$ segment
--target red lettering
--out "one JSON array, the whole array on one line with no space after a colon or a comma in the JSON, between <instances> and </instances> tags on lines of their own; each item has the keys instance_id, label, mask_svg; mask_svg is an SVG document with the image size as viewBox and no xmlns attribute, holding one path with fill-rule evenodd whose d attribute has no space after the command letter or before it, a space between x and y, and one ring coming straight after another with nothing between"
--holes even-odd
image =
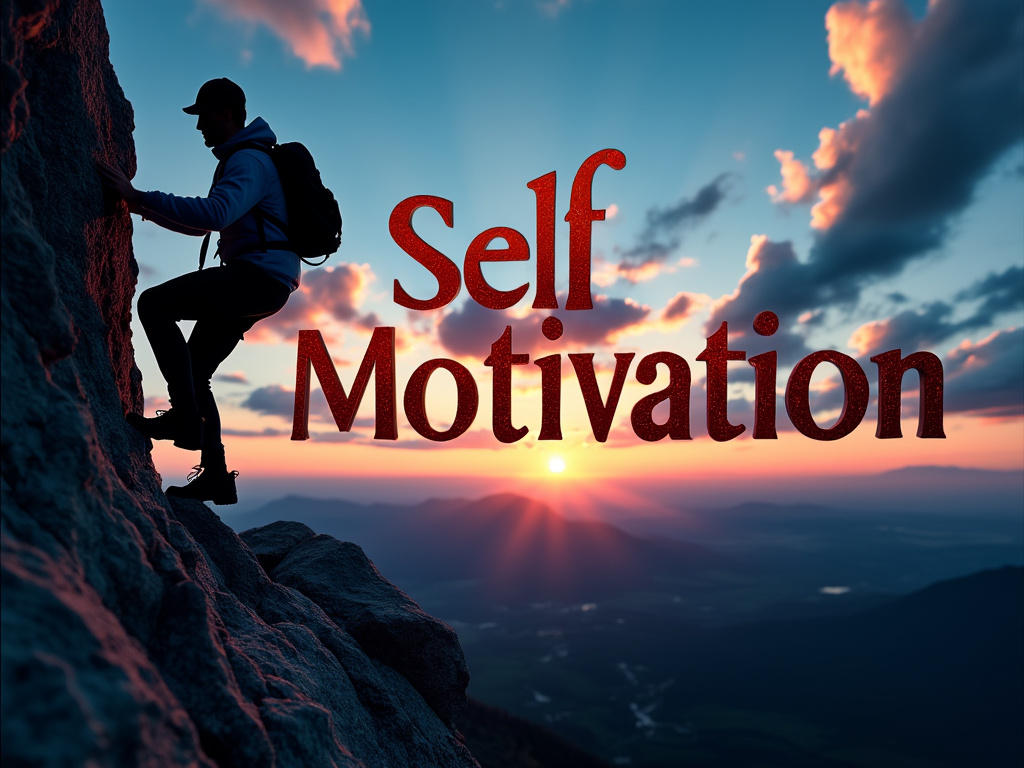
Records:
<instances>
[{"instance_id":1,"label":"red lettering","mask_svg":"<svg viewBox=\"0 0 1024 768\"><path fill-rule=\"evenodd\" d=\"M503 443L513 443L523 438L529 432L527 427L513 427L511 420L512 397L511 388L511 374L513 365L524 365L529 363L529 354L512 354L512 326L507 326L501 337L491 345L491 354L484 360L484 365L493 368L492 398L492 427L495 437Z\"/></svg>"},{"instance_id":2,"label":"red lettering","mask_svg":"<svg viewBox=\"0 0 1024 768\"><path fill-rule=\"evenodd\" d=\"M536 309L557 309L558 305L555 290L555 234L556 172L551 172L528 183L527 187L533 190L536 198L537 270L537 289L532 307Z\"/></svg>"},{"instance_id":3,"label":"red lettering","mask_svg":"<svg viewBox=\"0 0 1024 768\"><path fill-rule=\"evenodd\" d=\"M569 266L569 290L566 305L566 310L588 310L593 308L591 293L591 262L592 222L606 220L605 209L592 210L592 181L598 166L607 165L615 170L625 168L626 160L621 150L605 149L595 153L585 160L576 174L572 185L569 210L565 217L570 227Z\"/></svg>"},{"instance_id":4,"label":"red lettering","mask_svg":"<svg viewBox=\"0 0 1024 768\"><path fill-rule=\"evenodd\" d=\"M309 438L308 420L311 368L315 371L339 431L349 432L372 371L375 376L375 439L397 440L395 368L395 327L376 327L353 383L351 397L346 394L319 330L299 330L292 440L305 440Z\"/></svg>"},{"instance_id":5,"label":"red lettering","mask_svg":"<svg viewBox=\"0 0 1024 768\"><path fill-rule=\"evenodd\" d=\"M470 372L462 364L450 359L442 358L427 361L415 370L405 390L404 399L405 412L411 426L422 436L430 440L439 442L450 441L464 434L472 424L477 413L479 401L477 386ZM426 387L432 373L439 368L443 368L451 373L457 386L457 397L456 416L450 428L444 431L435 430L431 427L426 412Z\"/></svg>"},{"instance_id":6,"label":"red lettering","mask_svg":"<svg viewBox=\"0 0 1024 768\"><path fill-rule=\"evenodd\" d=\"M776 418L777 352L774 350L752 357L747 361L755 369L755 406L753 439L777 439ZM779 318L774 312L765 311L758 314L753 321L754 331L762 336L772 336L779 328Z\"/></svg>"},{"instance_id":7,"label":"red lettering","mask_svg":"<svg viewBox=\"0 0 1024 768\"><path fill-rule=\"evenodd\" d=\"M869 400L869 385L865 373L855 359L838 351L822 350L811 354L800 361L791 373L786 390L786 405L790 420L801 433L815 440L828 441L839 439L851 433L863 419ZM844 389L843 410L837 422L830 428L824 429L815 424L809 403L809 384L815 368L822 362L830 362L840 370Z\"/></svg>"},{"instance_id":8,"label":"red lettering","mask_svg":"<svg viewBox=\"0 0 1024 768\"><path fill-rule=\"evenodd\" d=\"M466 285L471 297L483 306L495 310L503 310L512 307L525 295L529 287L528 283L509 291L499 291L489 285L483 275L480 266L481 262L527 261L530 257L529 246L523 235L514 229L506 227L495 227L480 233L470 244L465 255L464 270ZM488 249L489 244L497 238L504 238L508 247L501 249Z\"/></svg>"},{"instance_id":9,"label":"red lettering","mask_svg":"<svg viewBox=\"0 0 1024 768\"><path fill-rule=\"evenodd\" d=\"M441 308L455 299L461 288L461 277L458 266L442 253L422 240L412 228L412 215L420 207L429 207L437 211L449 228L453 227L453 205L451 201L435 196L421 195L408 198L397 205L392 212L389 221L389 230L393 239L405 252L430 271L438 282L438 290L432 299L421 300L411 297L401 286L398 279L394 279L394 302L404 307L416 310L429 310Z\"/></svg>"},{"instance_id":10,"label":"red lettering","mask_svg":"<svg viewBox=\"0 0 1024 768\"><path fill-rule=\"evenodd\" d=\"M606 441L621 393L634 353L615 353L616 365L607 401L602 400L596 378L593 362L594 353L572 353L568 355L574 367L588 413L595 439L599 442Z\"/></svg>"},{"instance_id":11,"label":"red lettering","mask_svg":"<svg viewBox=\"0 0 1024 768\"><path fill-rule=\"evenodd\" d=\"M878 366L879 393L878 398L878 419L875 436L881 439L902 438L901 424L902 382L904 374L911 369L917 370L920 382L919 411L917 437L922 438L935 438L944 439L943 415L944 374L941 360L931 352L915 352L903 359L899 348L869 358Z\"/></svg>"},{"instance_id":12,"label":"red lettering","mask_svg":"<svg viewBox=\"0 0 1024 768\"><path fill-rule=\"evenodd\" d=\"M723 321L718 330L707 339L705 350L697 356L696 360L706 362L707 370L706 384L707 400L707 426L709 434L716 441L728 441L745 432L745 424L733 425L728 420L727 408L728 404L728 361L738 361L745 360L746 355L744 351L728 350L728 323Z\"/></svg>"},{"instance_id":13,"label":"red lettering","mask_svg":"<svg viewBox=\"0 0 1024 768\"><path fill-rule=\"evenodd\" d=\"M653 442L668 436L673 440L690 440L689 407L691 379L690 367L681 356L668 352L656 352L641 359L636 374L637 382L646 385L653 384L657 377L657 367L660 363L669 369L669 383L667 388L639 399L631 411L631 423L634 433L644 441ZM662 425L653 420L653 409L664 400L669 401L669 417Z\"/></svg>"}]
</instances>

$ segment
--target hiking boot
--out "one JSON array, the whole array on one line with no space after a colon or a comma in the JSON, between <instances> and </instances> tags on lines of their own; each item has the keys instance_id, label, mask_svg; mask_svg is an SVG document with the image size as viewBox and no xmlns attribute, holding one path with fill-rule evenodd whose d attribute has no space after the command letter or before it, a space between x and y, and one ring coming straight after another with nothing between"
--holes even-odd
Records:
<instances>
[{"instance_id":1,"label":"hiking boot","mask_svg":"<svg viewBox=\"0 0 1024 768\"><path fill-rule=\"evenodd\" d=\"M228 505L237 503L237 495L235 483L235 479L238 475L238 471L206 471L200 466L196 466L188 477L187 486L171 486L166 491L166 496L204 501L211 501L217 505Z\"/></svg>"},{"instance_id":2,"label":"hiking boot","mask_svg":"<svg viewBox=\"0 0 1024 768\"><path fill-rule=\"evenodd\" d=\"M146 418L140 414L128 413L125 417L128 424L141 434L154 440L173 440L176 447L188 450L200 450L202 446L203 430L203 419L197 413L192 416L183 416L181 411L172 410L158 410L155 418Z\"/></svg>"}]
</instances>

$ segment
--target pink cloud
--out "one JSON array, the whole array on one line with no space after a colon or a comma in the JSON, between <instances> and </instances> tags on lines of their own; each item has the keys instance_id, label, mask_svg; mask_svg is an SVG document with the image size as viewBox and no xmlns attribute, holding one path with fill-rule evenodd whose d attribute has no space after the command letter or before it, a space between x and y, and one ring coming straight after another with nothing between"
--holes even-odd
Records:
<instances>
[{"instance_id":1,"label":"pink cloud","mask_svg":"<svg viewBox=\"0 0 1024 768\"><path fill-rule=\"evenodd\" d=\"M881 351L880 344L888 335L890 320L868 322L862 325L854 331L847 343L849 347L855 350L858 356L863 356L875 350Z\"/></svg>"},{"instance_id":2,"label":"pink cloud","mask_svg":"<svg viewBox=\"0 0 1024 768\"><path fill-rule=\"evenodd\" d=\"M644 332L651 327L650 320L651 309L628 298L622 299L596 295L593 300L594 309L583 312L568 312L556 310L549 313L563 322L563 336L556 342L549 341L541 334L541 324L547 313L533 311L524 317L518 317L509 311L496 311L485 308L471 301L445 315L438 324L437 331L438 341L445 350L456 356L483 358L490 354L490 345L501 336L506 326L513 328L514 351L518 353L548 353L565 349L615 345L621 336ZM565 295L561 295L560 303L564 304Z\"/></svg>"},{"instance_id":3,"label":"pink cloud","mask_svg":"<svg viewBox=\"0 0 1024 768\"><path fill-rule=\"evenodd\" d=\"M799 160L795 159L793 152L785 150L776 150L774 154L781 166L782 186L781 190L775 185L768 186L767 191L775 203L804 203L809 202L813 199L816 189L816 184L811 179L808 167Z\"/></svg>"},{"instance_id":4,"label":"pink cloud","mask_svg":"<svg viewBox=\"0 0 1024 768\"><path fill-rule=\"evenodd\" d=\"M852 184L847 173L837 167L843 158L853 157L860 145L860 138L866 131L871 115L867 110L859 110L854 119L841 123L838 129L826 127L819 132L819 147L812 155L814 170L796 158L792 152L778 149L774 154L780 165L782 189L772 184L766 189L775 203L809 203L817 200L811 210L811 227L820 230L828 229L844 210L853 191Z\"/></svg>"},{"instance_id":5,"label":"pink cloud","mask_svg":"<svg viewBox=\"0 0 1024 768\"><path fill-rule=\"evenodd\" d=\"M607 287L622 279L632 284L649 281L665 273L670 273L675 270L664 262L651 260L635 264L625 262L619 263L612 263L599 259L595 259L592 269L592 282L599 287Z\"/></svg>"},{"instance_id":6,"label":"pink cloud","mask_svg":"<svg viewBox=\"0 0 1024 768\"><path fill-rule=\"evenodd\" d=\"M983 416L1019 416L1024 414L1024 328L1017 327L998 330L977 343L966 340L950 352L945 362L946 385L945 390L945 408L947 412L970 412Z\"/></svg>"},{"instance_id":7,"label":"pink cloud","mask_svg":"<svg viewBox=\"0 0 1024 768\"><path fill-rule=\"evenodd\" d=\"M900 273L907 264L944 245L954 220L975 198L976 186L1007 149L1019 143L1024 127L1020 98L1024 83L1020 63L1024 54L1024 7L1015 0L943 0L929 3L926 15L918 21L896 0L876 0L870 3L839 3L830 11L828 22L833 73L843 72L851 89L868 100L869 106L835 128L822 129L812 163L797 169L796 159L782 154L792 178L801 181L804 168L818 195L810 216L815 235L807 262L792 259L769 270L766 262L745 275L740 291L717 302L724 309L779 307L794 316L828 306L853 305L865 285ZM795 197L800 189L791 184L790 195L776 188L776 196Z\"/></svg>"},{"instance_id":8,"label":"pink cloud","mask_svg":"<svg viewBox=\"0 0 1024 768\"><path fill-rule=\"evenodd\" d=\"M374 313L361 314L360 307L369 284L375 277L368 264L342 264L322 268L304 273L301 285L292 295L283 309L271 317L259 322L246 337L247 341L271 343L280 340L294 340L300 329L317 329L326 324L347 324L361 330L370 330L380 322ZM324 329L325 339L330 335L329 329Z\"/></svg>"},{"instance_id":9,"label":"pink cloud","mask_svg":"<svg viewBox=\"0 0 1024 768\"><path fill-rule=\"evenodd\" d=\"M671 325L678 325L686 322L701 309L709 303L710 299L707 295L687 292L678 292L667 304L659 316L662 321Z\"/></svg>"},{"instance_id":10,"label":"pink cloud","mask_svg":"<svg viewBox=\"0 0 1024 768\"><path fill-rule=\"evenodd\" d=\"M263 25L269 28L288 45L294 55L304 61L308 68L321 66L337 70L341 68L342 57L354 57L353 38L357 32L368 35L370 31L370 23L360 0L291 0L284 2L273 0L203 0L207 4L218 8L224 17Z\"/></svg>"},{"instance_id":11,"label":"pink cloud","mask_svg":"<svg viewBox=\"0 0 1024 768\"><path fill-rule=\"evenodd\" d=\"M826 14L829 54L832 63L830 74L834 76L841 72L853 92L874 104L890 91L908 56L916 25L908 10L901 0L872 0L866 5L856 2L843 2L833 5Z\"/></svg>"},{"instance_id":12,"label":"pink cloud","mask_svg":"<svg viewBox=\"0 0 1024 768\"><path fill-rule=\"evenodd\" d=\"M912 54L918 26L901 0L871 0L867 5L853 1L834 4L825 15L832 75L842 73L851 90L874 106L892 91ZM845 169L837 168L841 159L850 157L858 150L871 118L869 110L859 110L855 118L840 125L838 129L826 127L819 134L820 147L812 154L817 174L787 150L777 150L774 155L780 162L782 188L772 185L767 190L775 203L810 203L817 195L818 201L812 208L811 227L820 230L828 229L839 217L853 195L852 183Z\"/></svg>"},{"instance_id":13,"label":"pink cloud","mask_svg":"<svg viewBox=\"0 0 1024 768\"><path fill-rule=\"evenodd\" d=\"M249 383L246 375L244 371L234 371L236 372L215 373L214 379L222 382L246 385Z\"/></svg>"}]
</instances>

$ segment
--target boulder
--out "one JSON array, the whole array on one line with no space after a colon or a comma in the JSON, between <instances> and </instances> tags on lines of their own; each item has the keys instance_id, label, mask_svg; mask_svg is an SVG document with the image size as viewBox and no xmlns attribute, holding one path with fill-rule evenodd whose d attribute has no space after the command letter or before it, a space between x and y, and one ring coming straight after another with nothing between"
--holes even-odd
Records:
<instances>
[{"instance_id":1,"label":"boulder","mask_svg":"<svg viewBox=\"0 0 1024 768\"><path fill-rule=\"evenodd\" d=\"M275 581L295 589L320 606L330 618L352 635L368 655L400 673L411 683L443 721L452 723L465 707L469 672L455 632L445 623L428 615L409 597L381 575L359 546L324 535L318 535L292 548L272 572Z\"/></svg>"},{"instance_id":2,"label":"boulder","mask_svg":"<svg viewBox=\"0 0 1024 768\"><path fill-rule=\"evenodd\" d=\"M303 523L292 521L278 521L267 525L254 528L241 532L239 536L256 556L265 572L270 573L292 548L303 542L316 536L316 532Z\"/></svg>"}]
</instances>

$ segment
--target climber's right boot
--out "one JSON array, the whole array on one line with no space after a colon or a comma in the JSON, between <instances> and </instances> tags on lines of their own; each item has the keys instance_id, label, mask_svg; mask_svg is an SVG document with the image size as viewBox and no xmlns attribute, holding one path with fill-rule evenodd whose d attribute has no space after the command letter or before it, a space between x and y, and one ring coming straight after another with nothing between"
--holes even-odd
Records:
<instances>
[{"instance_id":1,"label":"climber's right boot","mask_svg":"<svg viewBox=\"0 0 1024 768\"><path fill-rule=\"evenodd\" d=\"M189 476L186 486L171 486L166 491L167 496L190 499L201 501L210 501L218 505L227 505L237 503L237 495L235 481L238 471L216 470L206 470L198 465Z\"/></svg>"}]
</instances>

